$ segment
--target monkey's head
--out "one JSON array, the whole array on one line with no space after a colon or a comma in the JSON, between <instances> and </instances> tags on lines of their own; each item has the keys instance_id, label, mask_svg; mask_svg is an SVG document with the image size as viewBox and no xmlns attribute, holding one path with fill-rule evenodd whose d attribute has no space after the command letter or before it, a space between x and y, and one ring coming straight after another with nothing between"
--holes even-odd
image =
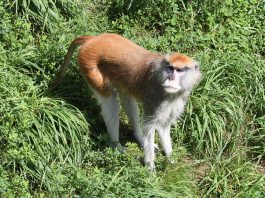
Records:
<instances>
[{"instance_id":1,"label":"monkey's head","mask_svg":"<svg viewBox=\"0 0 265 198\"><path fill-rule=\"evenodd\" d=\"M178 53L174 53L170 55L166 55L165 59L163 60L161 65L162 73L162 85L164 89L167 93L172 94L181 93L187 91L191 91L194 85L198 83L201 77L201 74L199 69L199 65L196 61L189 57L183 54Z\"/></svg>"}]
</instances>

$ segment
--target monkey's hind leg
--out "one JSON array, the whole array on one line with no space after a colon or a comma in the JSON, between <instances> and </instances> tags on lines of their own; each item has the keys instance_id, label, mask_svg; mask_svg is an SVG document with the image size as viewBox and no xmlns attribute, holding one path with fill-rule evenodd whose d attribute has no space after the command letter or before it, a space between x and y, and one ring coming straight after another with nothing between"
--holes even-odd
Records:
<instances>
[{"instance_id":1,"label":"monkey's hind leg","mask_svg":"<svg viewBox=\"0 0 265 198\"><path fill-rule=\"evenodd\" d=\"M128 117L133 129L134 135L137 140L141 146L142 148L143 146L143 136L140 127L139 110L136 100L132 97L125 94L120 94L120 98L122 102L122 105Z\"/></svg>"},{"instance_id":2,"label":"monkey's hind leg","mask_svg":"<svg viewBox=\"0 0 265 198\"><path fill-rule=\"evenodd\" d=\"M94 90L94 92L98 100L101 105L101 113L103 117L105 124L107 128L107 131L110 137L110 144L112 147L116 147L122 151L124 150L124 149L119 142L119 104L116 92L113 92L112 95L108 96L104 96L102 95L98 92Z\"/></svg>"}]
</instances>

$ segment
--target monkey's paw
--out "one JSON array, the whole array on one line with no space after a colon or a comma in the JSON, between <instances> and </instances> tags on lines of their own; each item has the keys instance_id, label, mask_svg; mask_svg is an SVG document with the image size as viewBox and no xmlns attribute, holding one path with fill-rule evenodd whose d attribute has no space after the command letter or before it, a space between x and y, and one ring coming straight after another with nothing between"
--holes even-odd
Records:
<instances>
[{"instance_id":1,"label":"monkey's paw","mask_svg":"<svg viewBox=\"0 0 265 198\"><path fill-rule=\"evenodd\" d=\"M153 161L151 162L147 162L146 165L148 169L149 171L150 169L150 171L155 173L155 165Z\"/></svg>"},{"instance_id":2,"label":"monkey's paw","mask_svg":"<svg viewBox=\"0 0 265 198\"><path fill-rule=\"evenodd\" d=\"M168 157L167 160L170 165L171 163L171 165L176 163L176 161L170 157Z\"/></svg>"},{"instance_id":3,"label":"monkey's paw","mask_svg":"<svg viewBox=\"0 0 265 198\"><path fill-rule=\"evenodd\" d=\"M123 146L118 142L114 142L116 143L111 143L110 145L113 149L117 149L119 152L123 153L127 151L128 149L128 148Z\"/></svg>"}]
</instances>

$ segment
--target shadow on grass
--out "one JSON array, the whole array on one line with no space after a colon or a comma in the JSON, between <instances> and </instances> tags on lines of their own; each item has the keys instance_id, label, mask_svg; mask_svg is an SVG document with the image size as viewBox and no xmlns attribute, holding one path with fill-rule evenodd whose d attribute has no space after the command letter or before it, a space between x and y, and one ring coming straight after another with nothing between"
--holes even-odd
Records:
<instances>
[{"instance_id":1,"label":"shadow on grass","mask_svg":"<svg viewBox=\"0 0 265 198\"><path fill-rule=\"evenodd\" d=\"M48 93L47 92L46 96L54 98L58 98L63 100L68 103L78 108L85 116L90 126L90 137L93 143L92 149L97 150L103 150L109 146L108 141L109 139L104 121L101 114L101 110L100 105L97 100L94 96L92 91L87 84L77 69L68 73L63 80L60 85ZM123 146L128 142L137 142L133 135L132 128L128 122L124 112L121 109L120 116L120 141Z\"/></svg>"}]
</instances>

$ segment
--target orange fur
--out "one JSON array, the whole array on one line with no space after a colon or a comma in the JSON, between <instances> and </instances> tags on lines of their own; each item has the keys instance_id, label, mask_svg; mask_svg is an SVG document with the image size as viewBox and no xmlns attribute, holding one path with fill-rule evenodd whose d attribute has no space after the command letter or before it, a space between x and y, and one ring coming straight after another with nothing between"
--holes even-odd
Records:
<instances>
[{"instance_id":1,"label":"orange fur","mask_svg":"<svg viewBox=\"0 0 265 198\"><path fill-rule=\"evenodd\" d=\"M194 66L193 62L194 62L191 58L183 54L178 53L174 53L172 54L171 55L169 61L171 65L172 65L177 68L190 67Z\"/></svg>"}]
</instances>

